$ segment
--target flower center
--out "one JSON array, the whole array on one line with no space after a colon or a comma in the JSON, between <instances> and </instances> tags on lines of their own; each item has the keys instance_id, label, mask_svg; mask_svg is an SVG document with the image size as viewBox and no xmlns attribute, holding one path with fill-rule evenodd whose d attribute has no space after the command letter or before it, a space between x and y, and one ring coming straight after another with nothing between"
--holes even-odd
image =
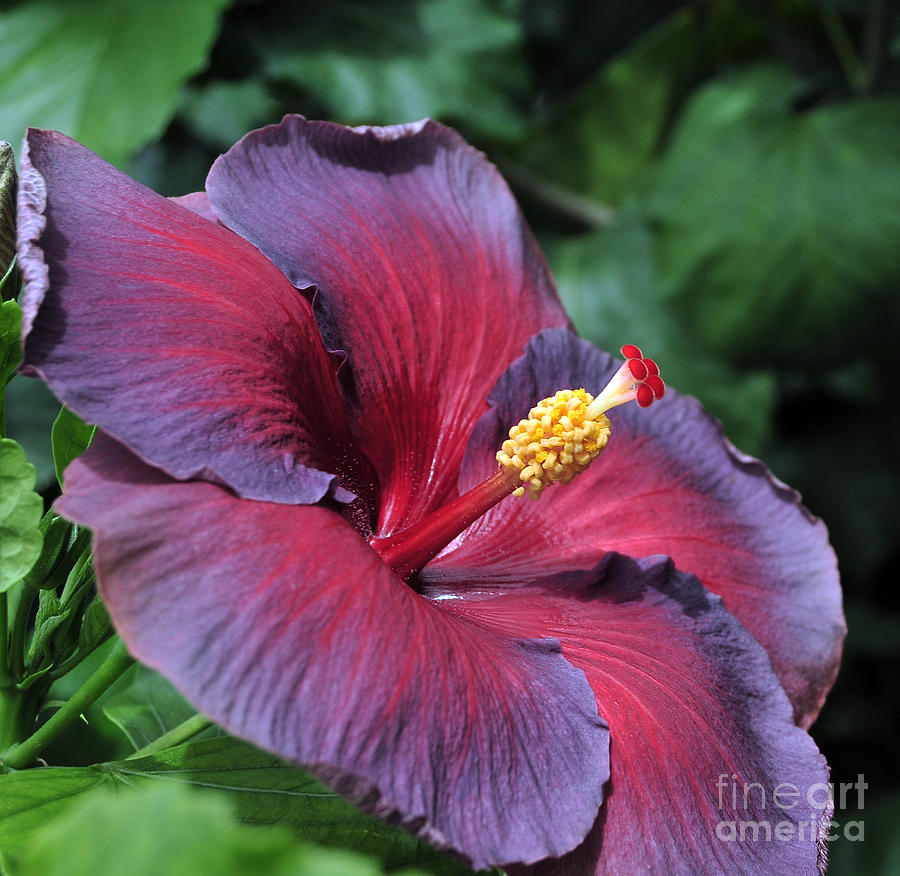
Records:
<instances>
[{"instance_id":1,"label":"flower center","mask_svg":"<svg viewBox=\"0 0 900 876\"><path fill-rule=\"evenodd\" d=\"M537 403L530 411L528 417L512 427L496 456L500 470L474 488L405 530L386 537L370 539L370 544L399 577L406 579L420 569L467 527L508 495L521 496L528 490L529 497L536 500L546 488L556 483L566 484L587 468L606 446L611 433L611 426L605 412L613 407L635 400L643 408L664 396L665 387L656 364L633 345L626 345L621 349L626 360L596 399L583 389L563 389Z\"/></svg>"}]
</instances>

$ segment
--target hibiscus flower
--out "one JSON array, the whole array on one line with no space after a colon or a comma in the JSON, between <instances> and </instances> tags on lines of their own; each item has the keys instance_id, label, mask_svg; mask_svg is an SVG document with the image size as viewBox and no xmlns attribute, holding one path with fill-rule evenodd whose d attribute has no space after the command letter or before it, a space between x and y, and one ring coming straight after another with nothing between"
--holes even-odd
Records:
<instances>
[{"instance_id":1,"label":"hibiscus flower","mask_svg":"<svg viewBox=\"0 0 900 876\"><path fill-rule=\"evenodd\" d=\"M92 448L68 469L60 512L93 528L99 587L121 636L136 656L168 677L193 704L228 730L311 770L360 807L407 829L474 865L567 873L815 873L827 818L827 767L807 732L835 676L844 629L835 561L824 527L759 463L736 451L695 401L671 391L647 410L620 401L663 396L657 368L631 347L625 365L574 335L546 266L504 182L484 157L438 123L356 130L287 116L280 124L250 133L212 165L205 192L167 201L60 134L31 130L23 153L19 206L19 254L24 275L25 371L44 378L63 402L101 429ZM777 839L758 829L762 821L787 824ZM745 821L757 824L756 836L721 829ZM558 426L573 446L548 441Z\"/></svg>"}]
</instances>

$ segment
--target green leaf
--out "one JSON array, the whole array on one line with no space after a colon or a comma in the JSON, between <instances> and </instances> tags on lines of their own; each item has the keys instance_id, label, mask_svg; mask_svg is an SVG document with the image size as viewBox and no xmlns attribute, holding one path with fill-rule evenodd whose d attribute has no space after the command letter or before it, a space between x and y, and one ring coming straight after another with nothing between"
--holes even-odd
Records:
<instances>
[{"instance_id":1,"label":"green leaf","mask_svg":"<svg viewBox=\"0 0 900 876\"><path fill-rule=\"evenodd\" d=\"M17 265L17 259L13 258L10 262L5 274L0 275L0 302L4 302L8 300L18 299L21 291L21 275Z\"/></svg>"},{"instance_id":2,"label":"green leaf","mask_svg":"<svg viewBox=\"0 0 900 876\"><path fill-rule=\"evenodd\" d=\"M759 452L768 434L774 397L772 376L762 373L742 375L699 348L667 302L660 297L653 237L643 217L633 211L626 211L615 224L602 231L547 243L546 248L563 300L579 332L602 348L616 353L623 343L634 343L661 364L664 380L676 389L695 395L722 421L731 439L747 452Z\"/></svg>"},{"instance_id":3,"label":"green leaf","mask_svg":"<svg viewBox=\"0 0 900 876\"><path fill-rule=\"evenodd\" d=\"M0 439L7 435L7 411L6 390L9 383L21 358L21 309L15 300L6 301L0 300ZM9 282L8 275L0 286L0 292L5 284ZM10 266L10 272L15 271L15 264Z\"/></svg>"},{"instance_id":4,"label":"green leaf","mask_svg":"<svg viewBox=\"0 0 900 876\"><path fill-rule=\"evenodd\" d=\"M21 309L15 300L0 302L0 394L1 396L7 383L11 378L21 358L21 343L20 339L21 327Z\"/></svg>"},{"instance_id":5,"label":"green leaf","mask_svg":"<svg viewBox=\"0 0 900 876\"><path fill-rule=\"evenodd\" d=\"M70 463L88 448L96 432L96 426L87 424L76 414L63 406L53 424L51 432L51 443L56 473L60 486L63 486L63 472Z\"/></svg>"},{"instance_id":6,"label":"green leaf","mask_svg":"<svg viewBox=\"0 0 900 876\"><path fill-rule=\"evenodd\" d=\"M237 81L217 81L187 89L183 96L179 112L179 119L200 138L218 148L226 150L251 129L263 124L275 121L277 103L261 80L250 78Z\"/></svg>"},{"instance_id":7,"label":"green leaf","mask_svg":"<svg viewBox=\"0 0 900 876\"><path fill-rule=\"evenodd\" d=\"M13 137L22 136L26 125L55 128L75 137L114 163L121 163L127 156L159 135L173 115L180 86L204 65L217 28L218 16L229 0L158 0L152 3L136 0L47 0L19 5L0 14L0 43L4 48L0 70L0 130Z\"/></svg>"},{"instance_id":8,"label":"green leaf","mask_svg":"<svg viewBox=\"0 0 900 876\"><path fill-rule=\"evenodd\" d=\"M197 712L172 686L169 682L156 672L144 666L138 666L130 685L107 698L102 709L107 718L119 727L128 739L135 751L142 748L191 717Z\"/></svg>"},{"instance_id":9,"label":"green leaf","mask_svg":"<svg viewBox=\"0 0 900 876\"><path fill-rule=\"evenodd\" d=\"M613 204L621 203L629 191L633 181L649 162L657 147L676 97L689 78L695 51L695 13L689 8L677 12L643 35L624 53L615 58L567 100L555 106L544 120L529 133L515 157L518 162L577 192Z\"/></svg>"},{"instance_id":10,"label":"green leaf","mask_svg":"<svg viewBox=\"0 0 900 876\"><path fill-rule=\"evenodd\" d=\"M267 876L381 876L383 870L374 862L352 853L321 849L296 842L287 831L260 831L237 823L226 800L216 795L196 793L175 785L161 785L116 793L105 787L84 796L63 818L42 826L21 864L20 876L119 876L124 873L135 876L215 874L219 876L244 876L247 872Z\"/></svg>"},{"instance_id":11,"label":"green leaf","mask_svg":"<svg viewBox=\"0 0 900 876\"><path fill-rule=\"evenodd\" d=\"M62 767L23 771L0 776L0 848L14 860L35 844L40 825L73 806L79 795L98 785L133 787L146 783L187 786L216 790L229 799L240 821L257 825L282 825L303 840L351 849L377 857L388 868L413 865L435 876L452 876L470 872L397 828L378 822L350 806L301 770L234 738L224 737L181 745L146 758L84 767Z\"/></svg>"},{"instance_id":12,"label":"green leaf","mask_svg":"<svg viewBox=\"0 0 900 876\"><path fill-rule=\"evenodd\" d=\"M16 233L16 186L17 182L14 152L10 144L5 141L0 140L0 279L4 278L15 257ZM5 285L0 281L0 292Z\"/></svg>"},{"instance_id":13,"label":"green leaf","mask_svg":"<svg viewBox=\"0 0 900 876\"><path fill-rule=\"evenodd\" d=\"M730 357L756 361L822 364L824 360L844 360L862 337L892 339L898 323L895 296L896 278L900 272L900 99L884 97L820 106L803 112L793 109L804 84L792 74L777 67L759 67L710 84L698 92L681 117L669 151L648 184L647 209L660 226L661 268L668 289L702 341Z\"/></svg>"},{"instance_id":14,"label":"green leaf","mask_svg":"<svg viewBox=\"0 0 900 876\"><path fill-rule=\"evenodd\" d=\"M5 591L27 574L40 555L42 543L40 527L43 505L41 498L34 490L37 470L28 462L23 449L13 439L1 438L0 443L0 593Z\"/></svg>"},{"instance_id":15,"label":"green leaf","mask_svg":"<svg viewBox=\"0 0 900 876\"><path fill-rule=\"evenodd\" d=\"M502 138L518 137L524 125L510 95L523 94L527 78L521 56L521 29L517 19L506 11L510 4L475 0L381 0L375 3L340 2L296 9L296 29L278 17L278 32L260 34L257 40L265 71L272 78L292 82L324 104L329 116L351 124L384 124L406 122L429 116L447 121L459 120L487 135ZM298 49L295 32L303 32L303 45Z\"/></svg>"},{"instance_id":16,"label":"green leaf","mask_svg":"<svg viewBox=\"0 0 900 876\"><path fill-rule=\"evenodd\" d=\"M0 776L0 853L6 862L16 860L31 844L35 835L42 825L70 809L82 793L111 781L108 775L92 767L79 768L51 768L47 770L27 770Z\"/></svg>"}]
</instances>

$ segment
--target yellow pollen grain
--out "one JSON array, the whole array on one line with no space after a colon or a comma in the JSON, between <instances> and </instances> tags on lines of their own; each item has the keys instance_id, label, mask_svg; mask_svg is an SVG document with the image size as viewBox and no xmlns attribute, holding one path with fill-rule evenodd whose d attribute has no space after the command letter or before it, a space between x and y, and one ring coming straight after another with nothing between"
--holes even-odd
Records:
<instances>
[{"instance_id":1,"label":"yellow pollen grain","mask_svg":"<svg viewBox=\"0 0 900 876\"><path fill-rule=\"evenodd\" d=\"M536 500L546 487L558 482L567 483L589 466L591 462L606 446L610 433L609 419L602 413L594 419L587 418L587 410L594 398L583 389L558 391L555 395L542 400L529 413L529 417L511 428L496 457L501 467L516 469L523 485L517 488L512 495L523 495L526 488L530 497Z\"/></svg>"}]
</instances>

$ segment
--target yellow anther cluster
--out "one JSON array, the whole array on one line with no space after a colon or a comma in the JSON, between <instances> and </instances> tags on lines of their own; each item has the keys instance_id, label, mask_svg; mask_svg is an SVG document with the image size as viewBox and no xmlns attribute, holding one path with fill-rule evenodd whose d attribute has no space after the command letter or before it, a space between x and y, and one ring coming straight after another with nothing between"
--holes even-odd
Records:
<instances>
[{"instance_id":1,"label":"yellow anther cluster","mask_svg":"<svg viewBox=\"0 0 900 876\"><path fill-rule=\"evenodd\" d=\"M546 487L556 482L567 483L587 468L590 463L606 446L610 433L609 419L602 413L592 419L588 417L587 410L594 398L583 389L558 391L554 396L544 399L531 409L528 419L523 419L509 430L509 439L504 442L496 457L502 467L518 469L523 486L515 490L514 495L522 495L527 487L531 498L537 499Z\"/></svg>"}]
</instances>

